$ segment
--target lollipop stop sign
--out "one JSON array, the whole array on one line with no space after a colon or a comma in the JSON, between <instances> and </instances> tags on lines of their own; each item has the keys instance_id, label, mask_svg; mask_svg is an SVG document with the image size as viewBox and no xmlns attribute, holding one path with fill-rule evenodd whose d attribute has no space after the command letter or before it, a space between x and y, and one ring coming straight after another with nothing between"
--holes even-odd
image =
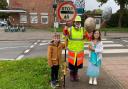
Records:
<instances>
[{"instance_id":1,"label":"lollipop stop sign","mask_svg":"<svg viewBox=\"0 0 128 89\"><path fill-rule=\"evenodd\" d=\"M60 4L57 11L58 11L58 16L60 20L67 22L73 21L75 19L76 15L76 9L74 5L72 4L74 3L68 2L64 2Z\"/></svg>"}]
</instances>

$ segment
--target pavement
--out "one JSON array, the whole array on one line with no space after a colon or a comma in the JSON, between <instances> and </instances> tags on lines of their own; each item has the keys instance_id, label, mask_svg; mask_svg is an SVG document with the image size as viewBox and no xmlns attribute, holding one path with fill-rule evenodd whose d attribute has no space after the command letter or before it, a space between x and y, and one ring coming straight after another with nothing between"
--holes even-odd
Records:
<instances>
[{"instance_id":1,"label":"pavement","mask_svg":"<svg viewBox=\"0 0 128 89\"><path fill-rule=\"evenodd\" d=\"M45 29L27 29L26 32L5 32L3 28L0 28L0 41L4 40L8 41L6 40L40 40L38 39L43 40L51 39L53 34L54 33L50 31ZM128 38L128 33L116 33L112 32L112 33L107 32L106 36L104 36L104 32L102 32L102 38ZM60 34L62 34L61 32Z\"/></svg>"},{"instance_id":2,"label":"pavement","mask_svg":"<svg viewBox=\"0 0 128 89\"><path fill-rule=\"evenodd\" d=\"M79 71L80 81L78 82L73 82L69 81L69 74L67 74L66 81L66 89L127 89L128 85L128 69L127 71L128 65L128 57L110 57L108 56L103 58L103 62L101 70L101 74L98 80L98 84L97 86L89 85L88 82L88 78L85 74L85 73L87 66L87 61L85 62L84 67L83 69ZM53 34L53 32L48 31L44 29L42 31L41 29L37 30L31 30L29 29L25 32L4 32L4 30L0 28L0 41L23 40L33 40L46 39L51 39ZM106 36L105 37L103 32L102 34L102 38L113 38L117 39L124 38L128 39L128 33L108 33L108 31ZM61 87L60 89L62 89Z\"/></svg>"},{"instance_id":3,"label":"pavement","mask_svg":"<svg viewBox=\"0 0 128 89\"><path fill-rule=\"evenodd\" d=\"M65 89L127 89L128 87L128 69L127 71L128 65L128 57L123 58L117 57L119 58L115 57L111 58L107 57L109 58L104 58L102 64L103 62L101 69L100 73L101 73L98 79L98 85L89 85L88 80L90 79L86 76L87 62L86 60L84 63L84 68L80 70L79 69L79 74L80 80L77 82L71 82L69 78L69 73L67 73L66 81L66 85ZM60 89L64 89L62 86Z\"/></svg>"},{"instance_id":4,"label":"pavement","mask_svg":"<svg viewBox=\"0 0 128 89\"><path fill-rule=\"evenodd\" d=\"M43 29L27 29L26 32L5 32L4 29L0 28L0 41L5 41L3 40L10 41L25 40L36 40L43 39L41 40L47 39L45 40L50 39L52 38L52 36L53 32L45 30L46 29L41 30Z\"/></svg>"}]
</instances>

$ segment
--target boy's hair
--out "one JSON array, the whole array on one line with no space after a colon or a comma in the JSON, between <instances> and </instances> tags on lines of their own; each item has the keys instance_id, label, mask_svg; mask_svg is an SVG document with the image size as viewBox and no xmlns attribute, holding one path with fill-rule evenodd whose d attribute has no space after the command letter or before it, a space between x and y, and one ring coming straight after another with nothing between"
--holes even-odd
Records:
<instances>
[{"instance_id":1,"label":"boy's hair","mask_svg":"<svg viewBox=\"0 0 128 89\"><path fill-rule=\"evenodd\" d=\"M53 36L53 40L60 40L60 34L55 33Z\"/></svg>"},{"instance_id":2,"label":"boy's hair","mask_svg":"<svg viewBox=\"0 0 128 89\"><path fill-rule=\"evenodd\" d=\"M50 43L52 43L56 40L58 40L60 43L60 34L55 33L52 37L52 39Z\"/></svg>"},{"instance_id":3,"label":"boy's hair","mask_svg":"<svg viewBox=\"0 0 128 89\"><path fill-rule=\"evenodd\" d=\"M101 41L101 34L100 30L93 30L92 36L92 40L96 39L94 37L95 32L98 31L99 32L99 36L98 40Z\"/></svg>"}]
</instances>

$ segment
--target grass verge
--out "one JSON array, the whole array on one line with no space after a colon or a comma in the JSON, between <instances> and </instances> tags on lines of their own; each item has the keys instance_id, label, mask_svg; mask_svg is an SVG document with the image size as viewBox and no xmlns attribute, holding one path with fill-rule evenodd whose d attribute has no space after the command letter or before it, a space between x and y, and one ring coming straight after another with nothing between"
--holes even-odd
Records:
<instances>
[{"instance_id":1,"label":"grass verge","mask_svg":"<svg viewBox=\"0 0 128 89\"><path fill-rule=\"evenodd\" d=\"M47 60L46 58L38 57L36 58L27 58L22 60L14 61L0 61L0 89L51 89L50 84L49 86L50 75L49 77L50 70L47 64Z\"/></svg>"}]
</instances>

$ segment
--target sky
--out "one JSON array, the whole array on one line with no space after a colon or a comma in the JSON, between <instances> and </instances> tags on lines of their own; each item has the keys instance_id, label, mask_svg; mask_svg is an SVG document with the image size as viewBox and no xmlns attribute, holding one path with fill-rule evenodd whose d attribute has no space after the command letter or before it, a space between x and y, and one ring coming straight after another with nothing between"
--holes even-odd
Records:
<instances>
[{"instance_id":1,"label":"sky","mask_svg":"<svg viewBox=\"0 0 128 89\"><path fill-rule=\"evenodd\" d=\"M98 5L99 7L100 3L99 3L95 0L85 0L85 9L88 10L99 9ZM101 7L100 8L101 9L103 10L107 7L111 7L112 8L112 12L115 13L119 8L119 6L113 1L115 0L108 0L108 2ZM6 0L8 1L10 0ZM72 0L74 1L76 0Z\"/></svg>"}]
</instances>

